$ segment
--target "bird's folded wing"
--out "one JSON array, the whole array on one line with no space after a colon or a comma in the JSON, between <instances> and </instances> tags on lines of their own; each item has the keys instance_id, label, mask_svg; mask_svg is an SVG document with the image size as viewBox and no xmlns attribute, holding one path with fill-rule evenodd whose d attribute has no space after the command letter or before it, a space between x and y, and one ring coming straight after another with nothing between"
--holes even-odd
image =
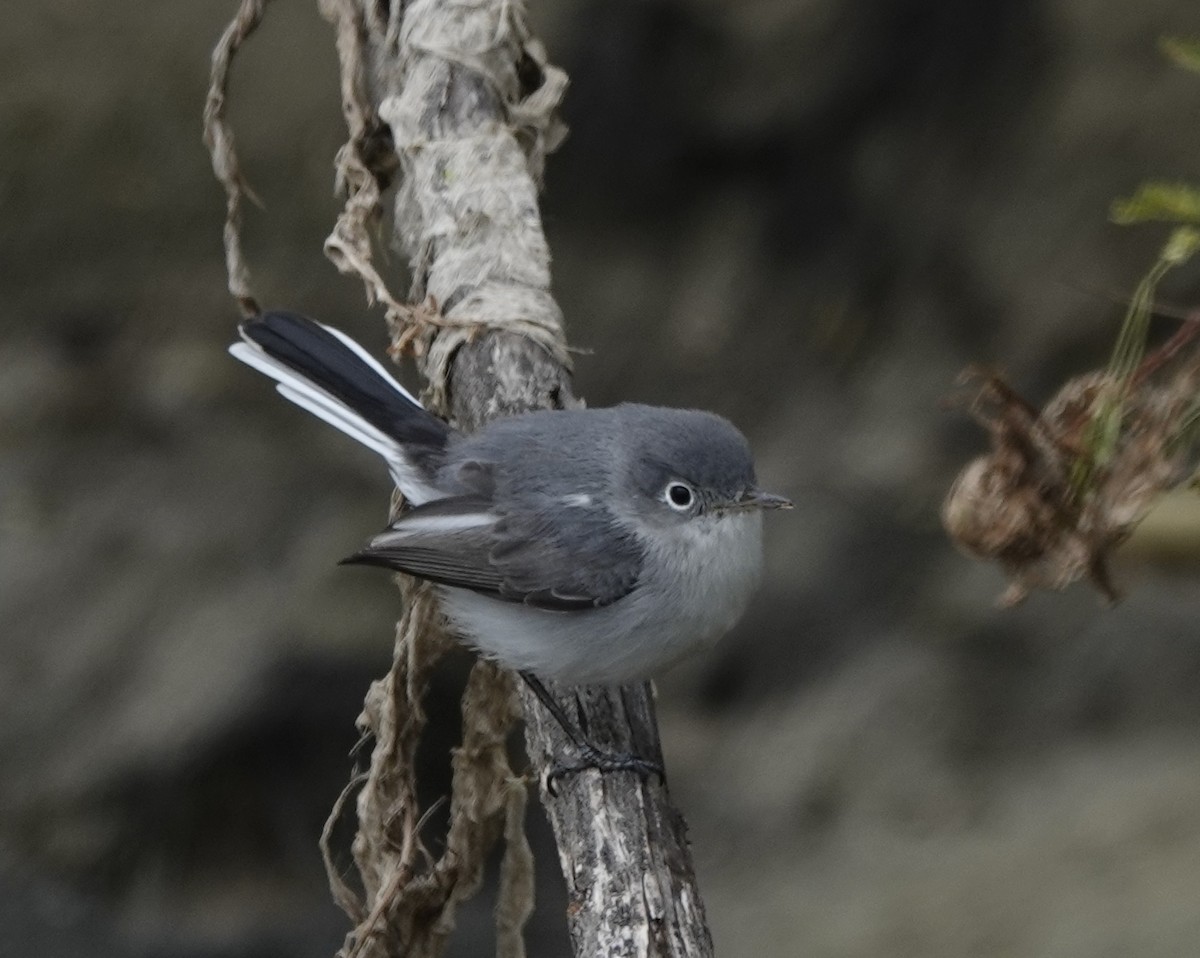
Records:
<instances>
[{"instance_id":1,"label":"bird's folded wing","mask_svg":"<svg viewBox=\"0 0 1200 958\"><path fill-rule=\"evenodd\" d=\"M532 504L499 512L489 498L466 496L438 500L413 508L346 562L381 565L446 585L474 590L501 599L553 610L571 611L605 606L629 593L636 586L642 565L642 552L631 532L618 523L606 510L595 508L539 508Z\"/></svg>"},{"instance_id":2,"label":"bird's folded wing","mask_svg":"<svg viewBox=\"0 0 1200 958\"><path fill-rule=\"evenodd\" d=\"M383 532L373 538L367 546L343 562L384 566L439 583L490 593L498 593L502 585L501 575L488 558L495 543L495 528L499 518L493 511L491 500L465 496L440 499L418 506L407 512Z\"/></svg>"},{"instance_id":3,"label":"bird's folded wing","mask_svg":"<svg viewBox=\"0 0 1200 958\"><path fill-rule=\"evenodd\" d=\"M497 542L489 557L502 575L501 596L539 607L565 610L593 608L608 605L630 593L638 584L643 565L643 552L630 528L616 520L607 509L591 505L571 505L568 509L557 503L550 508L512 509L497 526Z\"/></svg>"}]
</instances>

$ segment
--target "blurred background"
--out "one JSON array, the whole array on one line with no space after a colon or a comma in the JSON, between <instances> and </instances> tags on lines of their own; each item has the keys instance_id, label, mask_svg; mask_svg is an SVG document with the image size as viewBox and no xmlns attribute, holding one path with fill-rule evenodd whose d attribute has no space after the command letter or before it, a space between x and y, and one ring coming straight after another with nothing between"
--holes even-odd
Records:
<instances>
[{"instance_id":1,"label":"blurred background","mask_svg":"<svg viewBox=\"0 0 1200 958\"><path fill-rule=\"evenodd\" d=\"M1111 611L1085 586L998 612L1001 574L956 555L940 531L936 509L956 470L985 445L979 429L940 403L968 362L994 363L1039 404L1067 377L1105 362L1128 294L1154 257L1165 231L1110 226L1107 207L1146 177L1200 180L1200 78L1169 66L1155 48L1161 34L1200 34L1200 10L1189 0L1021 0L982 4L920 0L529 0L531 21L573 81L565 109L573 134L550 163L544 209L558 295L576 347L578 390L595 406L625 399L714 408L750 434L765 485L798 501L769 524L768 580L746 621L715 652L660 681L661 720L673 796L686 815L719 955L769 958L1195 956L1200 927L1200 536L1186 504L1160 514L1117 563L1127 600ZM224 204L199 138L209 54L234 0L106 4L49 0L10 6L0 40L0 956L324 956L339 948L349 924L330 901L316 846L321 824L350 772L355 719L368 683L388 669L398 600L386 576L334 565L383 523L390 489L374 456L278 399L264 380L225 356L237 316L227 295L220 238ZM384 325L319 251L333 220L332 159L343 137L332 34L311 3L275 4L236 66L232 110L246 171L267 209L248 213L246 241L261 299L331 321L381 351ZM562 884L536 810L541 883L529 954L563 954ZM464 912L453 956L489 953L488 896ZM1200 269L1172 275L1161 297L1176 309L1200 306ZM449 680L432 707L448 749L456 710Z\"/></svg>"}]
</instances>

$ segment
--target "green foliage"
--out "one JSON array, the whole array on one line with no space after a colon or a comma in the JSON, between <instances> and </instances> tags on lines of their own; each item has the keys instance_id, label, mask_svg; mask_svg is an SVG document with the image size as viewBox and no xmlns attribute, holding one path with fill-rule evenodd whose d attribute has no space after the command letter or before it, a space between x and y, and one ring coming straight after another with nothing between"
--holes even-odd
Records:
<instances>
[{"instance_id":1,"label":"green foliage","mask_svg":"<svg viewBox=\"0 0 1200 958\"><path fill-rule=\"evenodd\" d=\"M1200 225L1200 188L1186 183L1169 183L1162 181L1147 181L1140 185L1132 197L1114 201L1110 214L1114 222L1124 225L1153 221ZM1181 67L1200 73L1200 39L1188 39L1168 37L1160 40L1160 48L1168 58ZM1179 250L1185 249L1187 239L1183 238ZM1184 259L1192 254L1186 253Z\"/></svg>"},{"instance_id":2,"label":"green foliage","mask_svg":"<svg viewBox=\"0 0 1200 958\"><path fill-rule=\"evenodd\" d=\"M1160 42L1160 50L1178 66L1200 73L1200 39L1194 38L1164 37Z\"/></svg>"},{"instance_id":3,"label":"green foliage","mask_svg":"<svg viewBox=\"0 0 1200 958\"><path fill-rule=\"evenodd\" d=\"M1110 385L1097 400L1093 416L1085 434L1083 454L1074 463L1071 478L1072 499L1078 503L1088 493L1098 472L1110 462L1120 441L1126 403L1143 361L1156 288L1168 271L1187 263L1200 247L1200 188L1188 183L1148 181L1140 185L1132 196L1114 201L1110 215L1114 222L1123 225L1151 222L1164 222L1178 224L1167 239L1156 261L1138 284L1119 332L1108 368ZM1169 37L1160 41L1160 48L1172 62L1188 70L1200 72L1200 40ZM1196 428L1194 407L1188 423L1181 423L1181 432L1191 432Z\"/></svg>"},{"instance_id":4,"label":"green foliage","mask_svg":"<svg viewBox=\"0 0 1200 958\"><path fill-rule=\"evenodd\" d=\"M1161 251L1157 260L1139 283L1132 297L1109 364L1109 372L1124 391L1142 362L1157 286L1168 271L1184 264L1200 249L1200 231L1184 225L1174 230Z\"/></svg>"},{"instance_id":5,"label":"green foliage","mask_svg":"<svg viewBox=\"0 0 1200 958\"><path fill-rule=\"evenodd\" d=\"M1168 183L1157 181L1149 181L1140 185L1132 197L1116 200L1112 205L1110 215L1115 224L1126 225L1154 221L1194 224L1200 224L1200 188L1182 183Z\"/></svg>"},{"instance_id":6,"label":"green foliage","mask_svg":"<svg viewBox=\"0 0 1200 958\"><path fill-rule=\"evenodd\" d=\"M1078 503L1086 495L1096 474L1111 461L1120 440L1126 400L1143 359L1157 287L1167 272L1185 263L1200 250L1200 231L1184 225L1173 231L1155 262L1137 286L1122 324L1108 367L1111 385L1098 400L1083 443L1084 452L1073 464L1071 479L1072 500Z\"/></svg>"}]
</instances>

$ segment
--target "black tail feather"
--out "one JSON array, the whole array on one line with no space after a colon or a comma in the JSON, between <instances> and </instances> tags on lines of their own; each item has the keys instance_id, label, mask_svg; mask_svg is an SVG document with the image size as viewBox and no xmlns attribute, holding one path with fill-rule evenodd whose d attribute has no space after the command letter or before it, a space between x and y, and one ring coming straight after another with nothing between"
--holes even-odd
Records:
<instances>
[{"instance_id":1,"label":"black tail feather","mask_svg":"<svg viewBox=\"0 0 1200 958\"><path fill-rule=\"evenodd\" d=\"M281 311L270 311L241 324L242 334L267 353L351 408L367 422L405 446L441 451L452 433L450 427L398 390L327 328L299 314Z\"/></svg>"}]
</instances>

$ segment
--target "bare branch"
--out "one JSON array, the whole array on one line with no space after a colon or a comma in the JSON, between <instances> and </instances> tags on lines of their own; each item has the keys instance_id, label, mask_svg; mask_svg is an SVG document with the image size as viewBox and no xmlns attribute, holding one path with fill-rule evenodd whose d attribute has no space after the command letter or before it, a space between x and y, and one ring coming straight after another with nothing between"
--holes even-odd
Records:
<instances>
[{"instance_id":1,"label":"bare branch","mask_svg":"<svg viewBox=\"0 0 1200 958\"><path fill-rule=\"evenodd\" d=\"M325 250L338 269L362 278L370 301L384 304L396 354L412 353L428 381L427 401L467 431L504 414L580 404L574 397L560 311L550 292L549 254L536 201L545 159L565 135L556 113L567 82L527 29L520 0L393 0L320 0L322 12L336 26L349 139L338 155L338 183L347 200ZM402 579L407 611L398 625L393 669L370 689L359 725L375 744L357 801L359 827L353 850L365 898L361 901L335 870L328 837L347 796L339 800L324 839L332 890L356 925L341 953L346 956L437 956L453 926L456 906L477 890L488 853L501 836L506 840L496 918L499 953L506 958L524 956L521 930L533 904L532 860L523 832L526 786L510 769L504 741L517 716L512 676L483 661L475 665L463 701L464 744L455 752L447 850L435 862L423 846L413 767L425 720L421 702L429 674L447 644L430 590ZM541 794L553 827L571 901L567 918L576 954L708 956L712 949L681 818L670 804L665 786L641 782L632 775L585 772L561 782L558 797ZM253 304L238 242L238 204L244 189L222 113L229 57L262 16L262 0L246 0L214 56L214 79L206 121L216 171L230 199L226 238L232 289L244 304ZM649 684L637 688L564 690L595 743L659 760L661 754ZM392 294L373 263L373 231L398 172L392 229L413 270L407 304ZM569 743L531 695L526 697L527 749L542 781L552 759L568 754Z\"/></svg>"}]
</instances>

